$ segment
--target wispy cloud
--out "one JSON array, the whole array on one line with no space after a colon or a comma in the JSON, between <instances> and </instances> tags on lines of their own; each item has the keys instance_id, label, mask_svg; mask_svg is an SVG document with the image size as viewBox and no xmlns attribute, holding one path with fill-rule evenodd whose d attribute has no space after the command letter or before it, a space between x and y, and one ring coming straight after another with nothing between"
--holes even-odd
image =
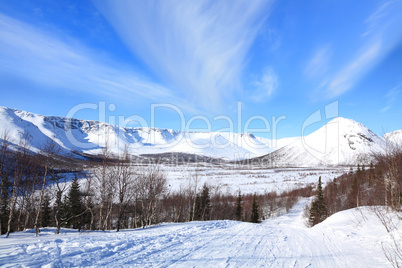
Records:
<instances>
[{"instance_id":1,"label":"wispy cloud","mask_svg":"<svg viewBox=\"0 0 402 268\"><path fill-rule=\"evenodd\" d=\"M157 101L163 99L171 100L175 98L173 92L165 87L153 82L147 78L135 72L130 68L100 55L99 51L94 51L79 43L78 41L65 36L61 37L7 16L0 13L0 71L4 74L17 76L49 88L60 88L110 96L127 102L131 102L139 98Z\"/></svg>"},{"instance_id":2,"label":"wispy cloud","mask_svg":"<svg viewBox=\"0 0 402 268\"><path fill-rule=\"evenodd\" d=\"M392 7L392 3L395 1L388 1L379 6L379 8L372 13L366 20L367 27L367 31L364 32L362 36L366 36L371 34L381 23L381 22L386 16L387 13L389 8Z\"/></svg>"},{"instance_id":3,"label":"wispy cloud","mask_svg":"<svg viewBox=\"0 0 402 268\"><path fill-rule=\"evenodd\" d=\"M389 1L380 5L363 23L366 27L365 32L361 35L364 37L361 41L360 48L355 52L355 56L352 59L341 66L340 70L329 75L329 80L324 81L324 87L330 97L336 97L348 91L373 68L379 63L397 46L401 44L402 40L402 29L400 26L402 19L400 12L402 5L402 1Z\"/></svg>"},{"instance_id":4,"label":"wispy cloud","mask_svg":"<svg viewBox=\"0 0 402 268\"><path fill-rule=\"evenodd\" d=\"M319 77L323 75L328 69L330 60L332 53L332 51L329 46L323 46L316 50L311 58L307 63L304 70L304 74L305 74L307 78L311 79Z\"/></svg>"},{"instance_id":5,"label":"wispy cloud","mask_svg":"<svg viewBox=\"0 0 402 268\"><path fill-rule=\"evenodd\" d=\"M387 101L387 103L385 107L380 111L385 112L388 110L393 106L397 99L401 90L402 90L402 84L400 84L398 85L390 90L390 92L389 90L385 96L384 96Z\"/></svg>"},{"instance_id":6,"label":"wispy cloud","mask_svg":"<svg viewBox=\"0 0 402 268\"><path fill-rule=\"evenodd\" d=\"M220 105L223 96L230 96L232 90L236 89L239 85L247 54L263 21L267 16L271 1L262 0L248 1L216 1L212 0L200 1L183 1L179 0L163 1L154 1L150 0L138 1L123 0L119 1L109 0L107 1L93 1L95 5L113 26L133 54L140 58L161 78L186 94L189 99L195 100L205 107L213 109Z\"/></svg>"},{"instance_id":7,"label":"wispy cloud","mask_svg":"<svg viewBox=\"0 0 402 268\"><path fill-rule=\"evenodd\" d=\"M363 51L337 74L335 76L329 83L328 88L328 92L332 97L337 96L345 92L351 88L357 80L367 72L374 65L380 54L382 45L381 42L376 42Z\"/></svg>"},{"instance_id":8,"label":"wispy cloud","mask_svg":"<svg viewBox=\"0 0 402 268\"><path fill-rule=\"evenodd\" d=\"M278 77L277 75L272 68L273 67L269 67L264 70L264 72L259 80L253 81L252 84L255 88L255 90L250 98L255 102L262 102L270 98L277 88L279 83L278 81Z\"/></svg>"}]
</instances>

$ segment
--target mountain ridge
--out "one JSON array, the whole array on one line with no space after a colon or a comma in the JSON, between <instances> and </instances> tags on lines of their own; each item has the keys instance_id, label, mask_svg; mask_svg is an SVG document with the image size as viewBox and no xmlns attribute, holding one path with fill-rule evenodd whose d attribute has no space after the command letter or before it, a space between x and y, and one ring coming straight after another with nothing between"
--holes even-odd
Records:
<instances>
[{"instance_id":1,"label":"mountain ridge","mask_svg":"<svg viewBox=\"0 0 402 268\"><path fill-rule=\"evenodd\" d=\"M0 106L0 133L7 130L16 143L18 138L27 130L32 137L31 145L34 152L38 152L47 139L51 139L61 146L64 153L75 152L79 155L99 155L107 144L113 154L120 155L128 145L131 154L136 156L147 155L162 155L169 153L190 154L227 160L255 159L254 162L265 160L273 166L319 166L350 165L360 163L367 163L373 160L371 154L383 152L387 142L402 139L402 130L388 133L383 137L377 135L362 124L352 119L336 117L317 130L306 136L274 140L258 137L250 133L212 132L197 132L151 127L123 127L93 120L87 120L55 116L44 116L17 109Z\"/></svg>"},{"instance_id":2,"label":"mountain ridge","mask_svg":"<svg viewBox=\"0 0 402 268\"><path fill-rule=\"evenodd\" d=\"M47 138L53 139L63 149L93 155L100 154L102 149L107 143L113 153L118 154L124 151L124 146L129 145L133 155L166 153L170 152L187 153L231 160L237 158L250 158L273 151L267 144L270 140L262 138L257 138L252 134L245 133L211 132L196 132L147 127L122 127L92 120L86 120L55 116L44 116L12 108L0 107L0 133L7 129L14 139L18 139L25 131L29 132L33 139L32 143L33 151L38 151Z\"/></svg>"}]
</instances>

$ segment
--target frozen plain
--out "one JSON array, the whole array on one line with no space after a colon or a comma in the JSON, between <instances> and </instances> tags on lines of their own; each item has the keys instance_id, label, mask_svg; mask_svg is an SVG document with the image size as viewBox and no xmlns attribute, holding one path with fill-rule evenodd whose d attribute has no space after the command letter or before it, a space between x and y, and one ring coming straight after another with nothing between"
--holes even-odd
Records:
<instances>
[{"instance_id":1,"label":"frozen plain","mask_svg":"<svg viewBox=\"0 0 402 268\"><path fill-rule=\"evenodd\" d=\"M316 168L259 168L255 166L239 166L231 164L223 164L215 165L208 163L201 163L197 164L177 165L172 166L166 165L161 165L160 168L166 175L170 191L175 192L182 190L188 189L188 187L194 188L195 182L200 189L205 182L215 190L224 193L237 194L239 190L244 194L251 194L255 193L260 194L276 191L278 194L288 190L292 190L310 185L316 185L320 176L324 184L349 171L350 167ZM139 168L134 166L133 168Z\"/></svg>"},{"instance_id":2,"label":"frozen plain","mask_svg":"<svg viewBox=\"0 0 402 268\"><path fill-rule=\"evenodd\" d=\"M79 233L73 230L64 229L60 235L54 235L54 229L44 229L38 237L31 231L12 233L9 238L0 237L0 265L6 267L69 267L73 266L144 267L391 267L381 248L391 245L390 237L374 213L368 208L352 209L334 214L322 223L307 229L303 215L303 208L310 199L304 198L288 214L256 224L232 221L215 221L180 223L167 223L145 229L124 230L120 232L111 231L103 232L98 231ZM394 218L395 227L392 231L395 237L402 240L401 222Z\"/></svg>"}]
</instances>

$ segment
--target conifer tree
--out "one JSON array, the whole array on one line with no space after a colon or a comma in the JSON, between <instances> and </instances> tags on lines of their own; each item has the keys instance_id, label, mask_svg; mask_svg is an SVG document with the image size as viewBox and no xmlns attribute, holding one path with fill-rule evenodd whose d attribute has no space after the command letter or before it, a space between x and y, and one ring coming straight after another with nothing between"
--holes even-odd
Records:
<instances>
[{"instance_id":1,"label":"conifer tree","mask_svg":"<svg viewBox=\"0 0 402 268\"><path fill-rule=\"evenodd\" d=\"M201 204L201 199L199 194L197 192L195 199L195 203L194 208L191 214L193 215L192 221L193 220L198 221L196 220L201 220L201 209L202 211Z\"/></svg>"},{"instance_id":2,"label":"conifer tree","mask_svg":"<svg viewBox=\"0 0 402 268\"><path fill-rule=\"evenodd\" d=\"M78 179L75 175L75 177L72 181L72 183L70 189L66 198L67 199L65 203L66 208L67 224L68 226L72 226L75 229L80 229L82 225L82 220L83 218L81 214L85 211L84 204L83 206L81 198L82 196L80 190L80 186L78 180Z\"/></svg>"},{"instance_id":3,"label":"conifer tree","mask_svg":"<svg viewBox=\"0 0 402 268\"><path fill-rule=\"evenodd\" d=\"M242 219L243 208L242 205L242 199L241 192L239 191L236 203L236 212L235 210L236 219L239 221L243 220Z\"/></svg>"},{"instance_id":4,"label":"conifer tree","mask_svg":"<svg viewBox=\"0 0 402 268\"><path fill-rule=\"evenodd\" d=\"M254 194L253 199L252 207L251 220L252 223L260 223L259 213L258 211L259 207L256 199L256 194Z\"/></svg>"},{"instance_id":5,"label":"conifer tree","mask_svg":"<svg viewBox=\"0 0 402 268\"><path fill-rule=\"evenodd\" d=\"M209 220L210 218L211 207L210 200L209 187L205 184L204 183L203 189L201 193L201 195L196 194L196 203L195 207L194 220Z\"/></svg>"},{"instance_id":6,"label":"conifer tree","mask_svg":"<svg viewBox=\"0 0 402 268\"><path fill-rule=\"evenodd\" d=\"M41 221L41 225L42 227L46 227L51 225L51 212L50 201L50 197L47 195L45 195L44 198L41 208L42 214Z\"/></svg>"},{"instance_id":7,"label":"conifer tree","mask_svg":"<svg viewBox=\"0 0 402 268\"><path fill-rule=\"evenodd\" d=\"M327 209L325 201L323 194L321 178L320 176L319 178L317 190L317 194L315 199L312 203L312 205L310 211L310 216L309 221L312 226L321 222L326 219L327 215Z\"/></svg>"},{"instance_id":8,"label":"conifer tree","mask_svg":"<svg viewBox=\"0 0 402 268\"><path fill-rule=\"evenodd\" d=\"M202 220L208 220L210 219L211 207L210 198L209 187L205 184L204 184L201 198L202 204L202 209L203 207L202 214Z\"/></svg>"},{"instance_id":9,"label":"conifer tree","mask_svg":"<svg viewBox=\"0 0 402 268\"><path fill-rule=\"evenodd\" d=\"M353 181L352 186L351 192L349 193L350 207L351 208L355 207L359 207L359 185L357 177L354 177Z\"/></svg>"},{"instance_id":10,"label":"conifer tree","mask_svg":"<svg viewBox=\"0 0 402 268\"><path fill-rule=\"evenodd\" d=\"M1 184L1 191L0 212L0 230L1 234L2 234L6 233L7 229L6 230L9 211L9 203L11 183L8 176L3 176Z\"/></svg>"}]
</instances>

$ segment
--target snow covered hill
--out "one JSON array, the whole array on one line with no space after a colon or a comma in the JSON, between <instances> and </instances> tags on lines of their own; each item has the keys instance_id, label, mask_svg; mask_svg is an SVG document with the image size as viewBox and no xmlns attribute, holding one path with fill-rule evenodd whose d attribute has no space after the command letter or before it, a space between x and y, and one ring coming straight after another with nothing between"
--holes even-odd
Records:
<instances>
[{"instance_id":1,"label":"snow covered hill","mask_svg":"<svg viewBox=\"0 0 402 268\"><path fill-rule=\"evenodd\" d=\"M345 165L368 164L371 162L373 153L381 153L385 147L385 140L374 133L363 125L353 120L339 117L332 120L316 131L306 136L267 155L259 159L275 166L328 166Z\"/></svg>"},{"instance_id":2,"label":"snow covered hill","mask_svg":"<svg viewBox=\"0 0 402 268\"><path fill-rule=\"evenodd\" d=\"M402 146L402 130L399 130L395 131L388 133L385 134L384 137L386 140L391 142L392 143L396 144L400 146Z\"/></svg>"},{"instance_id":3,"label":"snow covered hill","mask_svg":"<svg viewBox=\"0 0 402 268\"><path fill-rule=\"evenodd\" d=\"M267 145L272 141L262 138L257 138L252 134L241 134L217 132L208 132L202 133L153 128L132 128L115 126L101 122L66 118L53 116L44 116L5 107L0 107L0 134L7 130L15 145L26 130L32 138L31 142L32 150L37 151L42 148L48 138L52 139L62 147L65 153L74 151L91 155L100 154L107 141L109 147L114 154L122 152L127 144L132 155L151 154L159 154L169 152L201 155L216 158L223 158L227 160L249 158L264 155L274 150Z\"/></svg>"},{"instance_id":4,"label":"snow covered hill","mask_svg":"<svg viewBox=\"0 0 402 268\"><path fill-rule=\"evenodd\" d=\"M233 267L391 267L384 254L382 248L389 249L392 244L389 234L374 213L368 208L353 209L337 213L312 228L306 228L302 215L304 206L309 199L303 199L288 214L256 224L231 221L215 221L180 223L168 223L146 229L124 230L117 233L113 231L79 233L73 230L64 229L60 235L55 235L52 228L43 229L39 237L35 237L34 231L12 233L9 238L0 237L0 266L7 267L79 267ZM400 231L402 222L394 219L395 228L391 230L398 244L402 238Z\"/></svg>"}]
</instances>

